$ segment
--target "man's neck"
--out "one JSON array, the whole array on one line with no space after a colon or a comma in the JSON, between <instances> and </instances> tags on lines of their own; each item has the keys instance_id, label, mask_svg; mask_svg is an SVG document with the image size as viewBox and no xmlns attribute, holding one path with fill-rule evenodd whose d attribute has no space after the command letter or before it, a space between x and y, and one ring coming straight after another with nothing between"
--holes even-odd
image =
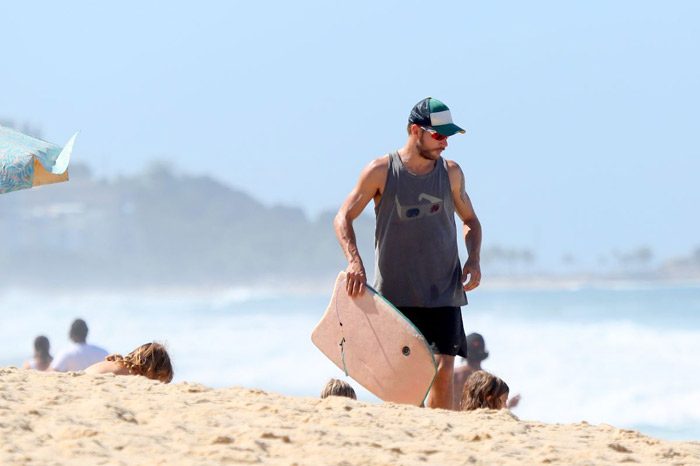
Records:
<instances>
[{"instance_id":1,"label":"man's neck","mask_svg":"<svg viewBox=\"0 0 700 466\"><path fill-rule=\"evenodd\" d=\"M470 361L468 358L467 360L467 364L473 371L477 371L482 370L480 363L480 361Z\"/></svg>"},{"instance_id":2,"label":"man's neck","mask_svg":"<svg viewBox=\"0 0 700 466\"><path fill-rule=\"evenodd\" d=\"M419 151L415 145L409 140L405 146L398 151L401 160L405 167L412 173L418 175L428 173L433 170L436 164L436 160L431 160L421 156Z\"/></svg>"}]
</instances>

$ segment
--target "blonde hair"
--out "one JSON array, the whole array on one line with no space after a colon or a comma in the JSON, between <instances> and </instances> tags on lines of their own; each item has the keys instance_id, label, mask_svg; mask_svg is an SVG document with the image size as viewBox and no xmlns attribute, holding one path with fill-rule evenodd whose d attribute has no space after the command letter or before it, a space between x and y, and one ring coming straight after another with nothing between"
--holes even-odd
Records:
<instances>
[{"instance_id":1,"label":"blonde hair","mask_svg":"<svg viewBox=\"0 0 700 466\"><path fill-rule=\"evenodd\" d=\"M330 379L326 384L322 390L321 395L322 399L326 398L330 396L342 396L350 398L356 400L357 398L354 390L350 384L344 381L336 379Z\"/></svg>"},{"instance_id":2,"label":"blonde hair","mask_svg":"<svg viewBox=\"0 0 700 466\"><path fill-rule=\"evenodd\" d=\"M482 408L497 409L501 409L505 407L501 400L504 395L508 395L509 391L509 387L502 379L482 370L473 373L464 384L461 405L461 410L472 410Z\"/></svg>"},{"instance_id":3,"label":"blonde hair","mask_svg":"<svg viewBox=\"0 0 700 466\"><path fill-rule=\"evenodd\" d=\"M106 357L106 361L112 361L116 364L127 369L133 375L141 375L153 380L158 380L165 383L169 383L173 377L173 370L169 356L164 346L158 343L148 343L139 347L124 357L120 354L113 354Z\"/></svg>"}]
</instances>

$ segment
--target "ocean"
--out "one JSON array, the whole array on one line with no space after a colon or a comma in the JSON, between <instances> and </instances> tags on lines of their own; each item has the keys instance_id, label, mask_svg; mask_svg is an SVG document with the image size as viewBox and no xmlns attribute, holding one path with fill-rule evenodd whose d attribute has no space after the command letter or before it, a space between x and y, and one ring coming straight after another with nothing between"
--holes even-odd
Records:
<instances>
[{"instance_id":1,"label":"ocean","mask_svg":"<svg viewBox=\"0 0 700 466\"><path fill-rule=\"evenodd\" d=\"M505 380L511 388L511 395L520 393L522 400L513 412L522 419L550 423L588 422L632 429L667 440L700 440L700 285L637 285L633 283L622 286L573 287L566 289L480 289L469 294L470 305L462 308L466 331L483 334L490 355L482 366ZM256 290L234 289L210 293L162 292L134 293L58 293L16 290L0 292L0 366L18 366L31 356L33 338L45 334L50 340L54 356L68 341L67 333L73 318L85 318L90 329L87 341L104 347L110 352L127 353L143 343L155 340L167 343L175 369L174 383L189 381L213 387L239 386L264 389L295 396L317 397L328 378L345 376L310 343L310 333L328 305L329 293L275 292ZM361 401L380 402L376 398L351 381Z\"/></svg>"}]
</instances>

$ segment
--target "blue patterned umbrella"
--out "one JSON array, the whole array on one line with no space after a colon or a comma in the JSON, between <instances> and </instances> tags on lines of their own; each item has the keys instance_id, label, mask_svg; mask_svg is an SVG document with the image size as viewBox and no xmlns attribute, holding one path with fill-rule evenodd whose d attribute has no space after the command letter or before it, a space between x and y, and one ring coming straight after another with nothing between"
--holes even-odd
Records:
<instances>
[{"instance_id":1,"label":"blue patterned umbrella","mask_svg":"<svg viewBox=\"0 0 700 466\"><path fill-rule=\"evenodd\" d=\"M5 127L0 126L0 194L68 180L68 165L74 142L78 134L77 132L63 148Z\"/></svg>"}]
</instances>

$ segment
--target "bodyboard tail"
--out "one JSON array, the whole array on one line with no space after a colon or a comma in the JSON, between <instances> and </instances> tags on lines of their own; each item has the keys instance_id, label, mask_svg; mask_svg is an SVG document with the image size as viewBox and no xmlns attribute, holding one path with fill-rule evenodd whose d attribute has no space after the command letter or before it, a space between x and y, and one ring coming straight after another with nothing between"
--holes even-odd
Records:
<instances>
[{"instance_id":1,"label":"bodyboard tail","mask_svg":"<svg viewBox=\"0 0 700 466\"><path fill-rule=\"evenodd\" d=\"M352 299L345 290L346 273L342 272L338 275L328 308L311 335L312 342L337 366L357 382L383 401L407 404L418 406L422 404L431 388L437 373L437 367L432 351L420 331L387 300L369 286L363 295Z\"/></svg>"}]
</instances>

